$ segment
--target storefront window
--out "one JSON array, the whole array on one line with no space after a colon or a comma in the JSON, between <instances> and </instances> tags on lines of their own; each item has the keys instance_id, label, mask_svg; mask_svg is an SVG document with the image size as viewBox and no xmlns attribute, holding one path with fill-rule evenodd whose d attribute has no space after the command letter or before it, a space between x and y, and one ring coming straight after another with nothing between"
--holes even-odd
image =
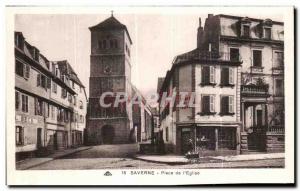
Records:
<instances>
[{"instance_id":1,"label":"storefront window","mask_svg":"<svg viewBox=\"0 0 300 191\"><path fill-rule=\"evenodd\" d=\"M218 148L221 149L223 148L228 149L235 149L235 139L236 141L235 134L235 129L233 128L219 128L218 131Z\"/></svg>"},{"instance_id":2,"label":"storefront window","mask_svg":"<svg viewBox=\"0 0 300 191\"><path fill-rule=\"evenodd\" d=\"M197 148L201 150L215 150L215 128L211 127L202 127L198 129L197 128L196 135L196 140Z\"/></svg>"}]
</instances>

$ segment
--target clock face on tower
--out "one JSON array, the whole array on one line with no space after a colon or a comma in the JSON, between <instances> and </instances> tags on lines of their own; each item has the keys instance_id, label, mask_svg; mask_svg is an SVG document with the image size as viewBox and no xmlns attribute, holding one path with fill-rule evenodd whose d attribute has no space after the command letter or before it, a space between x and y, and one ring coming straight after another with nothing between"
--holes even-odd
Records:
<instances>
[{"instance_id":1,"label":"clock face on tower","mask_svg":"<svg viewBox=\"0 0 300 191\"><path fill-rule=\"evenodd\" d=\"M111 68L109 64L105 64L104 67L104 73L106 74L110 74L111 72Z\"/></svg>"}]
</instances>

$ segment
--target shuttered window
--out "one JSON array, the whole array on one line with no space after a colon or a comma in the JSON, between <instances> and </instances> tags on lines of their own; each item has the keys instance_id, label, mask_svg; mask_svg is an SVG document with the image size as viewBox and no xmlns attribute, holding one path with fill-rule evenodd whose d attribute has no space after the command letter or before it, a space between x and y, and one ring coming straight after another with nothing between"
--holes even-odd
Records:
<instances>
[{"instance_id":1,"label":"shuttered window","mask_svg":"<svg viewBox=\"0 0 300 191\"><path fill-rule=\"evenodd\" d=\"M221 107L220 105L221 110L221 114L226 115L226 114L230 114L234 113L234 97L232 96L221 96Z\"/></svg>"},{"instance_id":2,"label":"shuttered window","mask_svg":"<svg viewBox=\"0 0 300 191\"><path fill-rule=\"evenodd\" d=\"M24 95L22 95L22 111L24 112L28 112L28 96Z\"/></svg>"},{"instance_id":3,"label":"shuttered window","mask_svg":"<svg viewBox=\"0 0 300 191\"><path fill-rule=\"evenodd\" d=\"M214 66L210 66L210 76L209 80L210 78L210 83L215 83L215 67Z\"/></svg>"},{"instance_id":4,"label":"shuttered window","mask_svg":"<svg viewBox=\"0 0 300 191\"><path fill-rule=\"evenodd\" d=\"M47 78L47 89L51 89L51 78Z\"/></svg>"},{"instance_id":5,"label":"shuttered window","mask_svg":"<svg viewBox=\"0 0 300 191\"><path fill-rule=\"evenodd\" d=\"M202 96L202 113L211 113L215 112L215 96L213 95L204 95L206 96Z\"/></svg>"},{"instance_id":6,"label":"shuttered window","mask_svg":"<svg viewBox=\"0 0 300 191\"><path fill-rule=\"evenodd\" d=\"M210 84L214 84L215 82L215 67L213 66L203 66L202 69L202 84L205 85Z\"/></svg>"},{"instance_id":7,"label":"shuttered window","mask_svg":"<svg viewBox=\"0 0 300 191\"><path fill-rule=\"evenodd\" d=\"M24 129L20 126L16 126L16 145L23 145L24 143Z\"/></svg>"},{"instance_id":8,"label":"shuttered window","mask_svg":"<svg viewBox=\"0 0 300 191\"><path fill-rule=\"evenodd\" d=\"M222 85L226 85L229 84L229 68L222 68L221 71L221 83Z\"/></svg>"},{"instance_id":9,"label":"shuttered window","mask_svg":"<svg viewBox=\"0 0 300 191\"><path fill-rule=\"evenodd\" d=\"M25 73L24 77L28 79L30 76L30 66L29 65L25 65Z\"/></svg>"},{"instance_id":10,"label":"shuttered window","mask_svg":"<svg viewBox=\"0 0 300 191\"><path fill-rule=\"evenodd\" d=\"M234 69L233 68L229 68L229 84L232 84L230 85L234 84Z\"/></svg>"},{"instance_id":11,"label":"shuttered window","mask_svg":"<svg viewBox=\"0 0 300 191\"><path fill-rule=\"evenodd\" d=\"M233 113L234 111L234 101L233 96L229 96L229 113Z\"/></svg>"},{"instance_id":12,"label":"shuttered window","mask_svg":"<svg viewBox=\"0 0 300 191\"><path fill-rule=\"evenodd\" d=\"M37 86L39 87L41 83L41 74L37 74Z\"/></svg>"},{"instance_id":13,"label":"shuttered window","mask_svg":"<svg viewBox=\"0 0 300 191\"><path fill-rule=\"evenodd\" d=\"M232 68L225 67L221 69L221 85L234 85L234 69Z\"/></svg>"},{"instance_id":14,"label":"shuttered window","mask_svg":"<svg viewBox=\"0 0 300 191\"><path fill-rule=\"evenodd\" d=\"M52 91L53 93L57 93L57 84L54 82L52 82Z\"/></svg>"},{"instance_id":15,"label":"shuttered window","mask_svg":"<svg viewBox=\"0 0 300 191\"><path fill-rule=\"evenodd\" d=\"M215 96L214 95L210 95L210 112L214 112L215 110Z\"/></svg>"},{"instance_id":16,"label":"shuttered window","mask_svg":"<svg viewBox=\"0 0 300 191\"><path fill-rule=\"evenodd\" d=\"M44 112L44 105L43 101L37 98L35 98L34 102L35 100L35 115L38 115L43 116Z\"/></svg>"},{"instance_id":17,"label":"shuttered window","mask_svg":"<svg viewBox=\"0 0 300 191\"><path fill-rule=\"evenodd\" d=\"M20 93L16 91L15 94L15 109L18 110L19 110L20 104Z\"/></svg>"}]
</instances>

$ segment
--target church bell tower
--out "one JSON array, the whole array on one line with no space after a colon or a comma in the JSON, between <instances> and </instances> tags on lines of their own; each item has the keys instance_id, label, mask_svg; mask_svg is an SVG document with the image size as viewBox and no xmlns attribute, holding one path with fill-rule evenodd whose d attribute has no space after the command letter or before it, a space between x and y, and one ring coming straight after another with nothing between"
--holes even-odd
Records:
<instances>
[{"instance_id":1,"label":"church bell tower","mask_svg":"<svg viewBox=\"0 0 300 191\"><path fill-rule=\"evenodd\" d=\"M131 97L131 75L130 50L132 42L126 26L119 22L112 14L109 18L98 24L89 28L91 33L91 44L90 67L89 90L89 104L87 121L87 141L89 145L106 144L115 144L128 143L130 140L130 132L132 128L132 109L128 105L128 103L113 107L105 108L100 105L100 98L103 93L108 92L114 93L114 96L110 97L110 100L114 100L117 92L124 92L127 96Z\"/></svg>"}]
</instances>

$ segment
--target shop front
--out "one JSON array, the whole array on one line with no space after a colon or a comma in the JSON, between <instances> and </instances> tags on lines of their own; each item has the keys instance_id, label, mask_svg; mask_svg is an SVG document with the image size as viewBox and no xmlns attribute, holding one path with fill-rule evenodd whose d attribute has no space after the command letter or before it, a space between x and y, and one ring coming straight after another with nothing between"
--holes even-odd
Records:
<instances>
[{"instance_id":1,"label":"shop front","mask_svg":"<svg viewBox=\"0 0 300 191\"><path fill-rule=\"evenodd\" d=\"M198 153L203 156L214 155L233 155L238 153L239 137L238 135L239 131L239 126L211 126L196 125L188 127L181 127L181 154L185 154L189 152L194 152Z\"/></svg>"}]
</instances>

